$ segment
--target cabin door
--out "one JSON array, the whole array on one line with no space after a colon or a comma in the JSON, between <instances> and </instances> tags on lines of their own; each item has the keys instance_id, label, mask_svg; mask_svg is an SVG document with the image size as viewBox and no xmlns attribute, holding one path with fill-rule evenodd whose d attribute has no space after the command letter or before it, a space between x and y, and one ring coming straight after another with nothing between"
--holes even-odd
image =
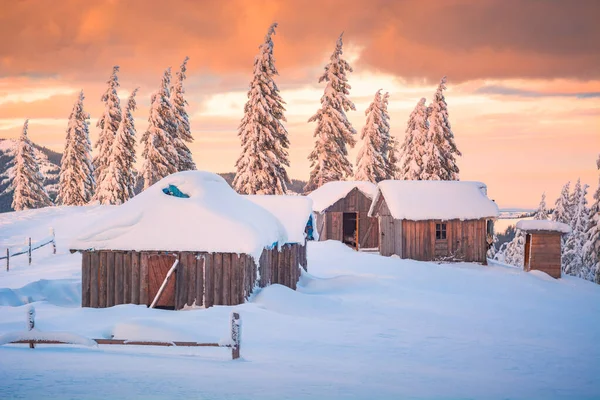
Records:
<instances>
[{"instance_id":1,"label":"cabin door","mask_svg":"<svg viewBox=\"0 0 600 400\"><path fill-rule=\"evenodd\" d=\"M344 243L358 250L358 213L352 212L350 213L343 213L343 243Z\"/></svg>"},{"instance_id":2,"label":"cabin door","mask_svg":"<svg viewBox=\"0 0 600 400\"><path fill-rule=\"evenodd\" d=\"M148 270L149 288L148 305L150 305L158 293L160 288L177 257L173 255L156 254L148 256ZM175 309L175 287L177 268L169 279L158 301L154 308Z\"/></svg>"}]
</instances>

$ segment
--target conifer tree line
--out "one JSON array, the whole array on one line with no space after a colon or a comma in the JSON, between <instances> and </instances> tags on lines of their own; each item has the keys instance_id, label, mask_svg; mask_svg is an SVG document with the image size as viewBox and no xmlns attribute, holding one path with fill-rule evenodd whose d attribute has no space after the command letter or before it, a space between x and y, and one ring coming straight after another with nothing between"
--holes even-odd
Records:
<instances>
[{"instance_id":1,"label":"conifer tree line","mask_svg":"<svg viewBox=\"0 0 600 400\"><path fill-rule=\"evenodd\" d=\"M554 203L554 209L552 213L548 213L545 193L542 198L533 218L539 220L550 220L564 223L570 226L573 232L563 236L562 241L561 268L563 273L592 281L600 285L600 154L596 163L599 173L598 186L593 195L593 203L589 205L587 199L589 185L581 183L581 179L577 180L572 191L570 181L563 186L559 196ZM517 229L514 240L505 244L496 252L494 248L488 255L508 264L520 267L524 265L525 234Z\"/></svg>"},{"instance_id":2,"label":"conifer tree line","mask_svg":"<svg viewBox=\"0 0 600 400\"><path fill-rule=\"evenodd\" d=\"M93 144L96 151L92 156L92 146L89 135L89 115L84 108L84 94L83 89L78 95L68 121L64 151L62 155L56 204L79 206L94 202L102 204L122 204L134 196L138 178L144 179L144 189L173 172L197 169L187 144L193 141L186 106L184 85L188 60L187 56L172 80L170 67L164 72L159 90L151 96L151 104L148 127L141 137L143 165L141 172L135 172L137 134L135 125L134 112L137 107L136 98L138 87L132 91L123 107L117 91L120 86L118 77L119 67L115 65L107 82L107 87L100 100L104 103L104 110L96 125L99 130L98 140ZM20 210L48 206L52 203L45 190L32 144L28 137L28 121L26 121L18 143L15 159L15 176L12 183L14 194L13 209Z\"/></svg>"}]
</instances>

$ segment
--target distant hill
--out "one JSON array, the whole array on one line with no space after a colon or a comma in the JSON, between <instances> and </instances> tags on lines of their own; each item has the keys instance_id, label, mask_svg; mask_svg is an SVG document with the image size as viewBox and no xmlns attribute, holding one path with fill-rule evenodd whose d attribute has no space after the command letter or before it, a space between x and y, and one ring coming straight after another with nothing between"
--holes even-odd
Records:
<instances>
[{"instance_id":1,"label":"distant hill","mask_svg":"<svg viewBox=\"0 0 600 400\"><path fill-rule=\"evenodd\" d=\"M14 175L14 157L17 142L13 139L0 139L0 213L12 211L11 205L13 198L12 190L10 186ZM41 171L45 179L44 184L53 202L56 197L58 189L60 166L62 154L34 144ZM289 188L289 191L300 194L304 193L305 181L293 179ZM236 173L230 172L220 174L231 186ZM143 183L140 179L135 189L136 194L142 191Z\"/></svg>"},{"instance_id":2,"label":"distant hill","mask_svg":"<svg viewBox=\"0 0 600 400\"><path fill-rule=\"evenodd\" d=\"M13 194L10 185L14 175L14 156L16 149L17 141L13 139L0 139L0 213L5 212L12 211L12 206ZM41 172L45 179L44 185L53 201L57 195L61 158L62 154L34 144L36 156L40 165Z\"/></svg>"},{"instance_id":3,"label":"distant hill","mask_svg":"<svg viewBox=\"0 0 600 400\"><path fill-rule=\"evenodd\" d=\"M304 194L304 188L308 182L304 181L295 179L291 179L291 183L289 187L288 186L289 191L293 192L293 194ZM236 174L233 172L229 172L227 173L219 173L219 175L223 177L229 184L231 187Z\"/></svg>"}]
</instances>

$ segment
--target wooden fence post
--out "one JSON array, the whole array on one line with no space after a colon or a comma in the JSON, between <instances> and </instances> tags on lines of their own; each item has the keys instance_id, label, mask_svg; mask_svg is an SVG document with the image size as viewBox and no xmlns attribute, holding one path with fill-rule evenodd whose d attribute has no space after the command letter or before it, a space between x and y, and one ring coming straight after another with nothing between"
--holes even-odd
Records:
<instances>
[{"instance_id":1,"label":"wooden fence post","mask_svg":"<svg viewBox=\"0 0 600 400\"><path fill-rule=\"evenodd\" d=\"M10 253L9 249L7 247L6 252L6 270L9 271L9 267Z\"/></svg>"},{"instance_id":2,"label":"wooden fence post","mask_svg":"<svg viewBox=\"0 0 600 400\"><path fill-rule=\"evenodd\" d=\"M35 325L35 310L33 306L30 306L27 311L27 323L28 331L30 331L34 329ZM34 347L35 349L35 345L33 341L29 341L29 347L33 349Z\"/></svg>"},{"instance_id":3,"label":"wooden fence post","mask_svg":"<svg viewBox=\"0 0 600 400\"><path fill-rule=\"evenodd\" d=\"M231 315L231 328L232 350L232 359L240 359L241 335L241 322L239 314L240 313L234 312Z\"/></svg>"},{"instance_id":4,"label":"wooden fence post","mask_svg":"<svg viewBox=\"0 0 600 400\"><path fill-rule=\"evenodd\" d=\"M56 248L55 233L54 228L51 228L52 241L53 253L54 254L56 254Z\"/></svg>"},{"instance_id":5,"label":"wooden fence post","mask_svg":"<svg viewBox=\"0 0 600 400\"><path fill-rule=\"evenodd\" d=\"M29 237L28 242L28 264L31 265L32 259L32 252L31 237Z\"/></svg>"}]
</instances>

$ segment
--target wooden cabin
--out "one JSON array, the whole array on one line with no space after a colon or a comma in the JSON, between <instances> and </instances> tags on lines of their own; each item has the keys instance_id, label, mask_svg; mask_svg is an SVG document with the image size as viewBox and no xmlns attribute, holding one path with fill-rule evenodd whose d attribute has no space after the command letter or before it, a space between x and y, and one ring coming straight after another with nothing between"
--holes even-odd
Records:
<instances>
[{"instance_id":1,"label":"wooden cabin","mask_svg":"<svg viewBox=\"0 0 600 400\"><path fill-rule=\"evenodd\" d=\"M307 225L314 225L314 216L312 211L313 203L312 199L305 196L279 195L247 195L246 198L273 214L282 224L286 232L287 240L280 250L283 257L295 257L303 269L307 271L308 262L307 257ZM272 276L271 283L287 284L281 281L279 276ZM295 290L295 282L292 285Z\"/></svg>"},{"instance_id":2,"label":"wooden cabin","mask_svg":"<svg viewBox=\"0 0 600 400\"><path fill-rule=\"evenodd\" d=\"M517 223L517 229L523 231L526 235L524 254L524 271L539 270L544 272L556 279L561 278L561 257L562 235L567 234L571 232L571 227L566 224L558 222L545 220L522 220Z\"/></svg>"},{"instance_id":3,"label":"wooden cabin","mask_svg":"<svg viewBox=\"0 0 600 400\"><path fill-rule=\"evenodd\" d=\"M374 196L376 192L376 186L370 182L354 181L333 181L325 184L308 195L313 201L313 210L316 215L316 230L318 234L319 240L335 240L340 241L357 250L364 249L376 249L378 245L379 228L376 218L369 217L368 213Z\"/></svg>"},{"instance_id":4,"label":"wooden cabin","mask_svg":"<svg viewBox=\"0 0 600 400\"><path fill-rule=\"evenodd\" d=\"M493 235L493 220L499 216L499 210L495 203L487 197L485 184L477 182L451 181L398 181L388 180L379 183L369 215L378 219L379 227L379 244L380 254L384 256L397 255L402 258L424 261L461 261L486 263L486 254Z\"/></svg>"},{"instance_id":5,"label":"wooden cabin","mask_svg":"<svg viewBox=\"0 0 600 400\"><path fill-rule=\"evenodd\" d=\"M215 305L233 305L243 303L256 287L264 287L275 281L294 289L300 275L300 254L282 251L287 240L285 229L275 216L253 202L238 194L218 175L200 171L185 171L168 176L124 204L116 207L105 219L83 234L70 247L82 253L82 306L102 308L120 304L140 304L168 309L181 309L187 306L209 307Z\"/></svg>"}]
</instances>

